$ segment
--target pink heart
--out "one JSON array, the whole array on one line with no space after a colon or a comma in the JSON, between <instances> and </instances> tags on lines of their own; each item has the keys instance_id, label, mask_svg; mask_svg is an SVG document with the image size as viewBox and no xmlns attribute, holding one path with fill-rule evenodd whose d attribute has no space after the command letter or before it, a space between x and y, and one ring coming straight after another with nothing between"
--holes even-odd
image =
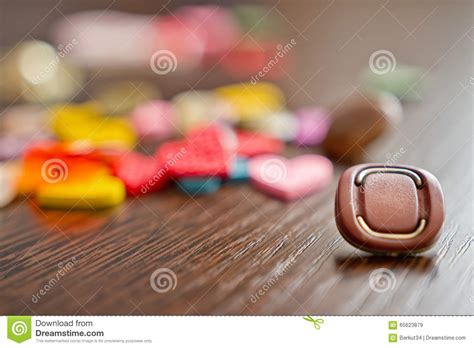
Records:
<instances>
[{"instance_id":1,"label":"pink heart","mask_svg":"<svg viewBox=\"0 0 474 348\"><path fill-rule=\"evenodd\" d=\"M327 134L330 126L330 118L328 114L324 109L316 107L304 107L296 111L299 127L296 137L296 143L301 146L310 146L319 145L323 141Z\"/></svg>"},{"instance_id":2,"label":"pink heart","mask_svg":"<svg viewBox=\"0 0 474 348\"><path fill-rule=\"evenodd\" d=\"M333 166L331 161L323 156L310 154L288 159L273 155L265 155L256 157L251 160L249 166L249 172L253 185L260 190L268 194L285 201L289 201L297 199L315 192L322 189L331 182L333 175Z\"/></svg>"},{"instance_id":3,"label":"pink heart","mask_svg":"<svg viewBox=\"0 0 474 348\"><path fill-rule=\"evenodd\" d=\"M169 102L157 100L138 106L132 113L131 118L134 125L139 136L143 138L153 138L157 140L167 139L173 136L175 132L175 128L173 124L175 116L172 106Z\"/></svg>"}]
</instances>

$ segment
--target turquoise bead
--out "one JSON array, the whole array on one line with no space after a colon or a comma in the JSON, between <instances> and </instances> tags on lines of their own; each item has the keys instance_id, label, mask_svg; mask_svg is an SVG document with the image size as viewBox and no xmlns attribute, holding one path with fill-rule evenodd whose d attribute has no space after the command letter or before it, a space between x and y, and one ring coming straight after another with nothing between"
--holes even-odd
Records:
<instances>
[{"instance_id":1,"label":"turquoise bead","mask_svg":"<svg viewBox=\"0 0 474 348\"><path fill-rule=\"evenodd\" d=\"M184 192L188 194L193 196L198 195L202 195L211 194L215 192L220 188L221 184L221 179L216 177L190 177L188 178L183 178L178 181L178 187Z\"/></svg>"},{"instance_id":2,"label":"turquoise bead","mask_svg":"<svg viewBox=\"0 0 474 348\"><path fill-rule=\"evenodd\" d=\"M231 182L239 182L246 181L249 179L248 166L248 162L247 158L237 157L234 163L234 164L229 180Z\"/></svg>"}]
</instances>

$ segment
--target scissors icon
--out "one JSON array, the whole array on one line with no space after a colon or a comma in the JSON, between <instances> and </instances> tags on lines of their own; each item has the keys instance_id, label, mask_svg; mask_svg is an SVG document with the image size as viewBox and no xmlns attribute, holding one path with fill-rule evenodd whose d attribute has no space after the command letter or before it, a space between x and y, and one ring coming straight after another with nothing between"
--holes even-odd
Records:
<instances>
[{"instance_id":1,"label":"scissors icon","mask_svg":"<svg viewBox=\"0 0 474 348\"><path fill-rule=\"evenodd\" d=\"M302 318L307 321L312 322L315 329L319 330L321 327L321 325L319 325L324 323L324 320L321 318L319 318L315 319L308 315Z\"/></svg>"}]
</instances>

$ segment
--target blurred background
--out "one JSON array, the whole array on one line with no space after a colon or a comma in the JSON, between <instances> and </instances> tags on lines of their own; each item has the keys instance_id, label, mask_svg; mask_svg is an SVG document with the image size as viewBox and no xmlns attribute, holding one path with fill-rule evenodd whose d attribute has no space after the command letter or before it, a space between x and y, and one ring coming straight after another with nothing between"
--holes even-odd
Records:
<instances>
[{"instance_id":1,"label":"blurred background","mask_svg":"<svg viewBox=\"0 0 474 348\"><path fill-rule=\"evenodd\" d=\"M2 0L0 47L2 54L1 98L3 106L28 102L52 103L96 99L111 103L130 91L131 83L147 97L171 98L180 92L192 89L210 89L236 81L248 82L261 71L283 46L291 46L278 63L271 66L261 79L274 81L284 89L289 109L304 105L320 105L331 108L339 104L354 88L363 89L369 84L363 75L369 67L369 59L374 52L384 50L391 52L398 67L407 65L416 71L402 71L398 84L411 83L409 87L391 86L408 99L423 100L423 108L409 106L405 113L414 118L421 112L429 117L438 113L440 106L449 101L452 89L444 86L472 88L472 0L442 1L263 1L259 2L225 1L91 1L50 0L32 1L23 0L12 2ZM155 73L149 65L154 52L161 49L173 51L178 61L176 69L170 73ZM34 85L32 81L38 72L46 73L45 64L57 56L59 62L41 83ZM183 5L221 5L219 11L209 7L201 11L179 10ZM21 54L26 77L12 76ZM453 134L468 132L467 127L449 122ZM24 47L33 40L40 40L51 45L47 47ZM403 130L405 137L415 136L411 126ZM463 98L462 111L468 111L469 98Z\"/></svg>"}]
</instances>

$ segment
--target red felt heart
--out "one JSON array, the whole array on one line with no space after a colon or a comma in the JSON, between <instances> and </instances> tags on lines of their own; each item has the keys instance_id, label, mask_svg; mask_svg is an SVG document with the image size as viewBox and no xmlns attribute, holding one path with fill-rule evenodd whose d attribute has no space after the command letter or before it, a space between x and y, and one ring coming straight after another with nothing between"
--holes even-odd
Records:
<instances>
[{"instance_id":1,"label":"red felt heart","mask_svg":"<svg viewBox=\"0 0 474 348\"><path fill-rule=\"evenodd\" d=\"M226 178L228 177L232 166L235 149L228 134L221 128L215 126L211 126L206 128L200 128L190 132L185 140L169 142L164 144L158 149L157 154L158 161L162 163L172 177L181 177L198 176L202 177L215 176Z\"/></svg>"},{"instance_id":2,"label":"red felt heart","mask_svg":"<svg viewBox=\"0 0 474 348\"><path fill-rule=\"evenodd\" d=\"M168 180L168 173L158 161L155 157L150 157L142 155L138 153L131 152L122 156L114 165L114 174L123 181L126 187L127 191L130 195L138 195L153 192L165 186Z\"/></svg>"},{"instance_id":3,"label":"red felt heart","mask_svg":"<svg viewBox=\"0 0 474 348\"><path fill-rule=\"evenodd\" d=\"M284 144L279 140L259 133L239 131L237 132L238 148L238 154L245 157L251 157L264 154L280 153L284 149Z\"/></svg>"}]
</instances>

